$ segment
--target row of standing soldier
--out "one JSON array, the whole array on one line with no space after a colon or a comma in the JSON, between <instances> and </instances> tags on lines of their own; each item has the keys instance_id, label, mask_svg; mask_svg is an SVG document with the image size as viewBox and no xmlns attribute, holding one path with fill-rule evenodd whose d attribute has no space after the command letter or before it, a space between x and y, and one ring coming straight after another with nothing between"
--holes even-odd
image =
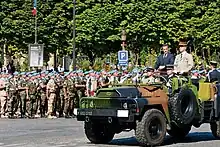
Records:
<instances>
[{"instance_id":1,"label":"row of standing soldier","mask_svg":"<svg viewBox=\"0 0 220 147\"><path fill-rule=\"evenodd\" d=\"M75 79L71 74L68 75L63 78L62 74L47 74L44 73L40 74L30 74L16 75L12 76L7 74L1 74L0 86L1 112L1 118L14 117L27 117L31 118L36 117L46 117L53 118L57 116L62 116L69 117L73 116L73 110L77 105L79 98L80 97L84 96L85 86L85 81L79 77L79 79Z\"/></svg>"},{"instance_id":2,"label":"row of standing soldier","mask_svg":"<svg viewBox=\"0 0 220 147\"><path fill-rule=\"evenodd\" d=\"M1 118L9 118L26 117L30 118L39 117L45 117L54 118L58 116L61 117L74 117L73 110L74 112L74 107L78 107L79 99L84 96L94 96L97 89L107 87L111 84L118 83L124 83L124 78L128 83L130 74L125 72L124 75L118 75L118 72L113 72L109 74L104 72L100 74L95 74L95 72L87 73L86 75L81 71L77 73L71 72L64 74L62 71L60 74L54 73L48 73L44 72L40 73L24 73L11 75L7 74L0 74L0 92L1 114ZM136 74L133 74L133 79L135 78ZM150 72L149 70L146 71Z\"/></svg>"}]
</instances>

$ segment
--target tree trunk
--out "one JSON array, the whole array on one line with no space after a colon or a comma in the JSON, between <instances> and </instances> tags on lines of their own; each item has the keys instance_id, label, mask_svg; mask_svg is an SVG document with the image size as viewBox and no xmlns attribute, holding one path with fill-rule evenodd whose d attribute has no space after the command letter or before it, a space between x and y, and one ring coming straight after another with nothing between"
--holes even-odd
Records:
<instances>
[{"instance_id":1,"label":"tree trunk","mask_svg":"<svg viewBox=\"0 0 220 147\"><path fill-rule=\"evenodd\" d=\"M9 53L8 49L7 42L5 42L3 48L3 54L4 62L4 66L8 66L6 65L10 62L8 61L11 61L11 56L9 56L9 54L7 53Z\"/></svg>"}]
</instances>

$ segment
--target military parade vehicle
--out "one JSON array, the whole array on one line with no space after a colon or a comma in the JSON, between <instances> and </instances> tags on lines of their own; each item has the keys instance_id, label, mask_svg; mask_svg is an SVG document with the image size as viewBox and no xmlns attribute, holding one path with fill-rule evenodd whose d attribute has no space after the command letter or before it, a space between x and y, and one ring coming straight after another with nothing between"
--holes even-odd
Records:
<instances>
[{"instance_id":1,"label":"military parade vehicle","mask_svg":"<svg viewBox=\"0 0 220 147\"><path fill-rule=\"evenodd\" d=\"M190 132L192 126L197 127L204 123L210 123L212 133L216 138L220 138L220 123L219 119L220 109L220 100L218 88L218 84L201 82L196 86L192 83L190 79L183 76L174 76L171 81L167 81L164 77L162 82L150 84L128 84L116 85L110 88L103 88L97 91L96 97L83 97L80 101L80 108L74 110L78 121L84 121L84 127L86 136L91 142L96 144L105 143L109 143L113 138L115 134L125 131L135 130L135 136L140 145L149 145L153 146L162 144L167 132L170 136L182 139ZM172 84L167 86L169 82Z\"/></svg>"}]
</instances>

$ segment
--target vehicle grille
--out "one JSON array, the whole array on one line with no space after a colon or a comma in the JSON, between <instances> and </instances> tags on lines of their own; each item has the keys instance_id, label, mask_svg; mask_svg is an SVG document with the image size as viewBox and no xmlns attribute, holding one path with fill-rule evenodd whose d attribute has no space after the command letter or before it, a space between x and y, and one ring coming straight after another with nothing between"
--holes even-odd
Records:
<instances>
[{"instance_id":1,"label":"vehicle grille","mask_svg":"<svg viewBox=\"0 0 220 147\"><path fill-rule=\"evenodd\" d=\"M103 108L107 109L112 108L120 108L121 106L121 105L120 101L116 99L98 98L82 98L80 102L80 108L95 108L93 109L98 108Z\"/></svg>"}]
</instances>

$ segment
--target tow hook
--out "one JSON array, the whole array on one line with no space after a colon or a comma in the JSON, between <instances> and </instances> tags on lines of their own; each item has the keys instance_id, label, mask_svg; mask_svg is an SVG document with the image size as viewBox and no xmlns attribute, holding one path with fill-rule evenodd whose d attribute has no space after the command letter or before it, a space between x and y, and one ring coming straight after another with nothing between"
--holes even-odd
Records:
<instances>
[{"instance_id":1,"label":"tow hook","mask_svg":"<svg viewBox=\"0 0 220 147\"><path fill-rule=\"evenodd\" d=\"M112 121L112 117L108 117L108 123L110 123L111 125Z\"/></svg>"}]
</instances>

